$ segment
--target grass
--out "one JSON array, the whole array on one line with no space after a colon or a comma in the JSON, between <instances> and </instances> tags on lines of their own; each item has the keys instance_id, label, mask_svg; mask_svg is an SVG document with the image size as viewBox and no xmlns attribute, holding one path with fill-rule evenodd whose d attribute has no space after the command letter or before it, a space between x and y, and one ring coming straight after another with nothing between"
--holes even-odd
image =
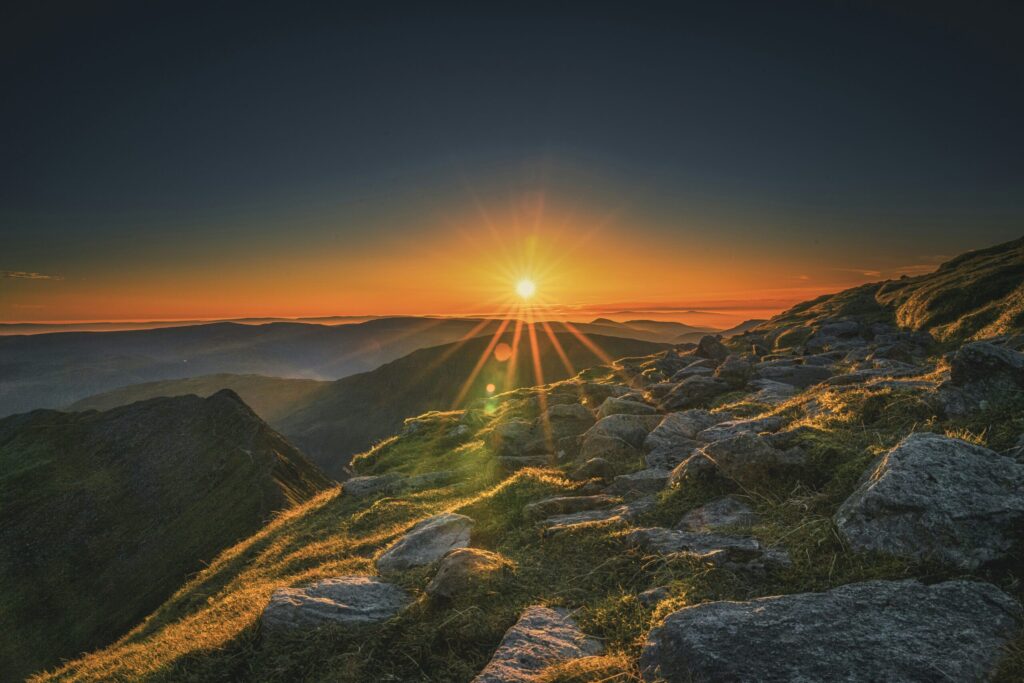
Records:
<instances>
[{"instance_id":1,"label":"grass","mask_svg":"<svg viewBox=\"0 0 1024 683\"><path fill-rule=\"evenodd\" d=\"M636 663L648 631L673 610L711 600L743 600L759 596L824 590L855 581L916 577L929 582L961 576L943 567L851 551L835 530L831 517L873 460L912 431L924 429L961 434L990 446L1004 445L1013 430L1024 431L1021 407L1001 404L962 422L939 420L923 391L813 388L778 407L744 404L740 396L724 396L719 406L746 416L774 413L793 419L797 443L808 453L808 464L799 470L765 478L746 488L716 477L661 492L655 507L636 522L640 525L674 525L686 511L727 493L743 497L761 517L759 523L742 531L790 552L792 567L760 574L741 573L678 556L663 556L625 547L623 527L602 524L546 536L522 511L528 502L571 493L580 486L556 469L527 469L503 478L484 439L486 427L470 442L453 446L445 436L461 413L434 413L417 432L382 441L353 462L359 474L398 472L409 475L447 468L465 472L457 484L389 497L350 500L335 489L281 515L260 532L221 554L142 624L112 646L42 676L37 680L274 681L317 680L360 681L468 681L483 667L504 633L527 605L541 604L571 608L582 630L604 642L605 654L552 667L539 679L548 683L595 681L632 683L640 680ZM273 589L338 575L375 573L373 559L413 523L443 511L459 512L476 520L471 544L506 556L514 570L496 574L449 602L431 600L422 592L432 573L430 569L406 572L395 579L416 598L411 607L386 624L357 631L330 628L271 641L260 634L257 620ZM537 392L519 389L490 406L497 420L537 414ZM972 575L995 583L1020 598L1019 568L1008 566ZM999 681L1021 680L1024 669L1024 641L1017 640L1001 667ZM652 608L640 604L636 594L659 585L669 588L669 598ZM548 388L554 397L573 390L562 383ZM809 418L804 407L813 399L822 410Z\"/></svg>"}]
</instances>

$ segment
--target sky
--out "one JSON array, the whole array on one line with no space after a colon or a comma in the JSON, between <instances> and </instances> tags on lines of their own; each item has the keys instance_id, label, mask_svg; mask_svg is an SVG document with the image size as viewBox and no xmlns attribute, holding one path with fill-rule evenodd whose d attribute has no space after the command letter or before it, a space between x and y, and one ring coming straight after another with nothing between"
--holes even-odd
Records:
<instances>
[{"instance_id":1,"label":"sky","mask_svg":"<svg viewBox=\"0 0 1024 683\"><path fill-rule=\"evenodd\" d=\"M521 278L537 282L536 304L555 315L578 317L636 311L694 321L691 309L732 322L863 282L928 271L950 256L1024 235L1024 22L1015 4L874 2L516 3L499 10L484 5L304 3L23 2L0 15L0 71L6 100L0 110L0 321L143 320L283 316L494 313L507 307Z\"/></svg>"}]
</instances>

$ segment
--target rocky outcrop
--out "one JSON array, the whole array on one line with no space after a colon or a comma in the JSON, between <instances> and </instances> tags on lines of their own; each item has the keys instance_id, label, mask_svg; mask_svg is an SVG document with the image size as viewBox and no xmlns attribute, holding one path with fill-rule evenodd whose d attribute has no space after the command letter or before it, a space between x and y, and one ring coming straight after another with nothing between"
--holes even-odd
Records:
<instances>
[{"instance_id":1,"label":"rocky outcrop","mask_svg":"<svg viewBox=\"0 0 1024 683\"><path fill-rule=\"evenodd\" d=\"M988 681L1005 646L1020 628L1020 605L992 584L952 581L928 586L910 581L874 581L847 585L824 593L807 593L758 599L748 602L713 602L686 608L669 615L663 625L651 631L640 660L644 680L671 683L725 681Z\"/></svg>"},{"instance_id":2,"label":"rocky outcrop","mask_svg":"<svg viewBox=\"0 0 1024 683\"><path fill-rule=\"evenodd\" d=\"M316 628L324 626L339 626L356 627L382 622L392 617L408 604L410 599L402 589L375 577L365 576L345 576L322 580L305 587L276 589L261 616L261 627L268 633Z\"/></svg>"},{"instance_id":3,"label":"rocky outcrop","mask_svg":"<svg viewBox=\"0 0 1024 683\"><path fill-rule=\"evenodd\" d=\"M1024 390L1024 354L989 342L974 342L963 346L950 357L950 379L940 389L940 399L948 416L963 415L986 406L992 401Z\"/></svg>"},{"instance_id":4,"label":"rocky outcrop","mask_svg":"<svg viewBox=\"0 0 1024 683\"><path fill-rule=\"evenodd\" d=\"M647 436L643 443L646 464L651 467L670 469L690 456L692 452L699 444L696 439L697 433L731 417L727 414L715 414L699 409L692 409L667 414Z\"/></svg>"},{"instance_id":5,"label":"rocky outcrop","mask_svg":"<svg viewBox=\"0 0 1024 683\"><path fill-rule=\"evenodd\" d=\"M867 472L860 486L842 505L836 515L836 526L853 548L921 559L932 558L966 569L972 569L1006 556L1021 539L1024 526L1024 467L1013 459L963 441L929 433L917 433L911 435L888 453Z\"/></svg>"},{"instance_id":6,"label":"rocky outcrop","mask_svg":"<svg viewBox=\"0 0 1024 683\"><path fill-rule=\"evenodd\" d=\"M526 609L515 624L507 631L490 661L482 671L473 679L472 683L527 683L534 680L545 669L552 665L599 654L603 649L598 641L587 637L578 627L565 610L534 606Z\"/></svg>"},{"instance_id":7,"label":"rocky outcrop","mask_svg":"<svg viewBox=\"0 0 1024 683\"><path fill-rule=\"evenodd\" d=\"M405 535L386 550L377 560L377 568L382 574L431 564L442 558L449 550L469 546L471 530L475 521L464 515L449 513L444 513L426 519L413 526Z\"/></svg>"},{"instance_id":8,"label":"rocky outcrop","mask_svg":"<svg viewBox=\"0 0 1024 683\"><path fill-rule=\"evenodd\" d=\"M437 572L424 591L433 598L451 599L468 590L478 583L511 568L511 562L499 554L475 548L457 548L444 555L439 564Z\"/></svg>"}]
</instances>

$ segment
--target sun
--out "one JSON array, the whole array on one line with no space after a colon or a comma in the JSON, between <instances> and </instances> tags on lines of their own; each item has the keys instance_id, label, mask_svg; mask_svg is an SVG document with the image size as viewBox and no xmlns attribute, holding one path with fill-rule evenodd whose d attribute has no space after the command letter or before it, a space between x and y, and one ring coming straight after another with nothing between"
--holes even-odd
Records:
<instances>
[{"instance_id":1,"label":"sun","mask_svg":"<svg viewBox=\"0 0 1024 683\"><path fill-rule=\"evenodd\" d=\"M531 279L525 278L518 281L516 285L516 293L523 299L529 299L536 293L536 285Z\"/></svg>"}]
</instances>

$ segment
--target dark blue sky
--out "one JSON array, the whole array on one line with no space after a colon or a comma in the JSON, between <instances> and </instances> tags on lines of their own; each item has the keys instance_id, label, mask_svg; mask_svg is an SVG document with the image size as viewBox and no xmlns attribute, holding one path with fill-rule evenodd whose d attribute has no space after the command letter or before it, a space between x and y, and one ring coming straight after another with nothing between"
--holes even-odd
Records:
<instances>
[{"instance_id":1,"label":"dark blue sky","mask_svg":"<svg viewBox=\"0 0 1024 683\"><path fill-rule=\"evenodd\" d=\"M672 215L683 207L738 235L787 240L838 233L836 248L868 248L857 238L884 239L902 253L923 241L921 254L955 251L1024 234L1024 61L1021 14L1008 5L962 3L963 12L934 10L930 3L778 2L549 6L518 3L497 11L483 5L351 8L346 4L153 2L42 3L5 18L1 53L5 103L0 112L0 270L73 273L110 265L106 257L153 259L172 234L202 244L225 231L232 239L294 233L308 212L358 210L338 230L413 230L414 217L394 215L395 206L458 202L467 184L484 197L536 186L574 201L640 206L635 217L653 230L672 231Z\"/></svg>"}]
</instances>

